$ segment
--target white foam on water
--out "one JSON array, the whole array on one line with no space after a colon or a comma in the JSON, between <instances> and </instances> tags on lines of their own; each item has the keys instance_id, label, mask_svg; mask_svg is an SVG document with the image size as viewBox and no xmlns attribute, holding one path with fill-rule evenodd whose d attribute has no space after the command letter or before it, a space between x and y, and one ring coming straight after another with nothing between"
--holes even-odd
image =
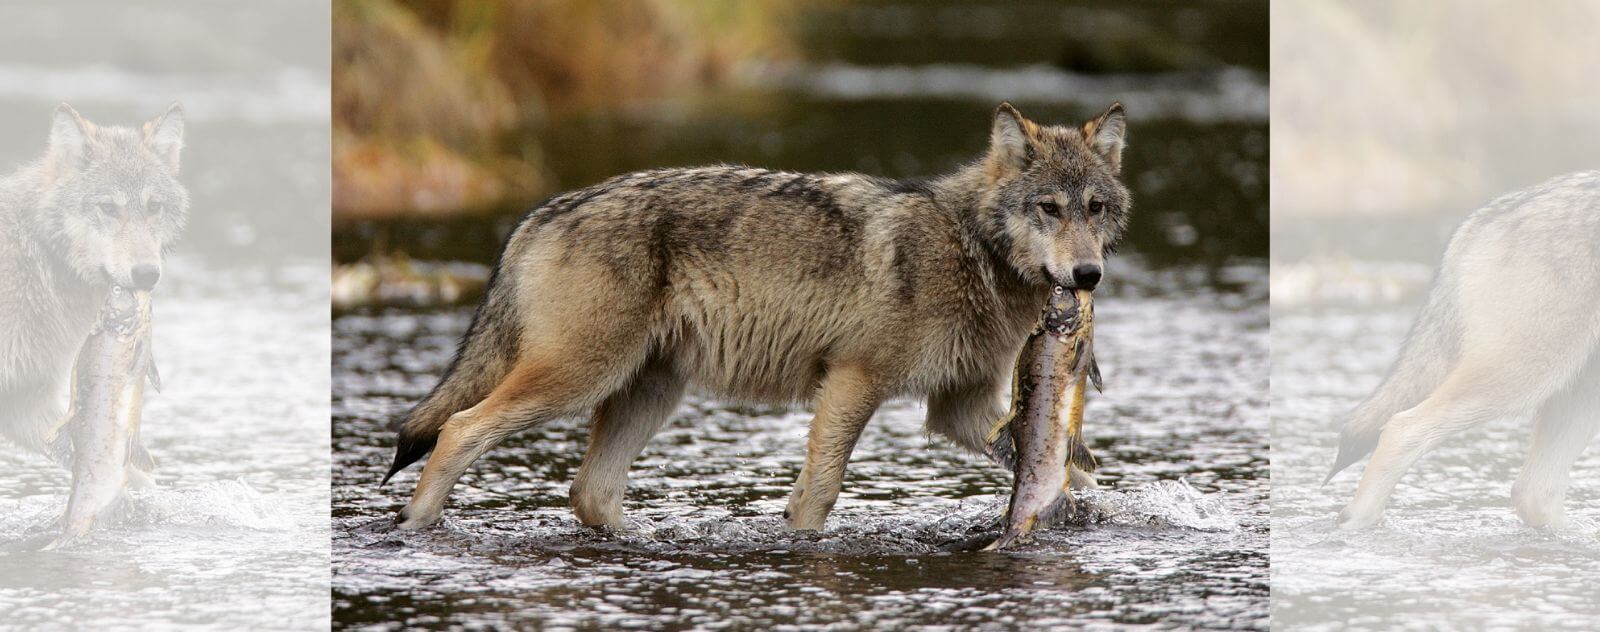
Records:
<instances>
[{"instance_id":1,"label":"white foam on water","mask_svg":"<svg viewBox=\"0 0 1600 632\"><path fill-rule=\"evenodd\" d=\"M1203 494L1181 478L1177 480L1158 481L1126 491L1101 489L1081 492L1080 498L1088 503L1093 513L1090 521L1094 523L1133 526L1174 527L1206 531L1231 531L1240 528L1239 520L1220 494Z\"/></svg>"},{"instance_id":2,"label":"white foam on water","mask_svg":"<svg viewBox=\"0 0 1600 632\"><path fill-rule=\"evenodd\" d=\"M99 531L136 529L147 530L153 527L172 527L185 528L202 527L278 531L290 530L295 526L287 507L279 499L261 493L242 480L216 481L193 487L160 488L130 492L118 515L97 526ZM68 500L66 496L47 494L0 500L0 542L32 537L54 528L55 522L64 511Z\"/></svg>"},{"instance_id":3,"label":"white foam on water","mask_svg":"<svg viewBox=\"0 0 1600 632\"><path fill-rule=\"evenodd\" d=\"M157 489L134 493L134 521L151 525L195 527L221 527L273 531L288 530L294 526L288 509L280 499L260 493L242 479L227 481L216 481L189 488Z\"/></svg>"}]
</instances>

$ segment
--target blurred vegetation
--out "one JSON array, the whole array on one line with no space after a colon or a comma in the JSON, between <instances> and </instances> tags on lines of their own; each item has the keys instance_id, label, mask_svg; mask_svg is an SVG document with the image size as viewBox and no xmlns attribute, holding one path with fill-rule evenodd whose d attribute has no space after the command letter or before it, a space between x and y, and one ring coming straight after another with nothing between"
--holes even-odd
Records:
<instances>
[{"instance_id":1,"label":"blurred vegetation","mask_svg":"<svg viewBox=\"0 0 1600 632\"><path fill-rule=\"evenodd\" d=\"M1273 214L1335 217L1448 213L1458 216L1496 194L1581 168L1593 168L1593 148L1600 143L1600 82L1594 81L1594 60L1600 59L1600 2L1567 0L1535 3L1464 0L1453 2L1355 0L1347 2L1295 3L1272 12L1273 63L1272 90Z\"/></svg>"},{"instance_id":2,"label":"blurred vegetation","mask_svg":"<svg viewBox=\"0 0 1600 632\"><path fill-rule=\"evenodd\" d=\"M572 110L617 108L727 81L742 60L784 58L794 51L785 26L800 0L672 2L665 0L545 0L537 2L499 2L491 0L348 0L333 4L334 221L398 215L483 210L548 194L552 185L542 165L545 159L536 143L504 147L503 132Z\"/></svg>"},{"instance_id":3,"label":"blurred vegetation","mask_svg":"<svg viewBox=\"0 0 1600 632\"><path fill-rule=\"evenodd\" d=\"M531 202L627 172L650 168L727 162L798 171L856 171L892 177L919 177L945 172L982 151L996 103L1010 100L1037 121L1072 123L1100 113L1112 99L1124 100L1134 121L1127 179L1140 203L1126 236L1127 250L1152 265L1203 266L1221 288L1232 265L1267 253L1266 2L1259 0L1220 0L1176 5L1168 0L924 0L893 2L837 0L646 0L489 2L485 0L348 0L334 8L335 261L335 282L342 306L416 304L434 297L470 297L480 271L431 266L430 261L492 263L508 233Z\"/></svg>"}]
</instances>

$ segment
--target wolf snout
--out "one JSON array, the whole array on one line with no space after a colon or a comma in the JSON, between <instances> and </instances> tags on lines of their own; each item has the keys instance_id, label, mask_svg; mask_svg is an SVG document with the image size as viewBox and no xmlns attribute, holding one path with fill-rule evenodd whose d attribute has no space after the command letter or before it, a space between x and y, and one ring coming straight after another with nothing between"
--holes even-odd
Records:
<instances>
[{"instance_id":1,"label":"wolf snout","mask_svg":"<svg viewBox=\"0 0 1600 632\"><path fill-rule=\"evenodd\" d=\"M161 271L159 266L151 264L140 264L133 267L131 274L131 280L136 289L148 291L154 288L161 276Z\"/></svg>"},{"instance_id":2,"label":"wolf snout","mask_svg":"<svg viewBox=\"0 0 1600 632\"><path fill-rule=\"evenodd\" d=\"M1102 269L1100 265L1094 264L1079 264L1074 267L1072 271L1072 276L1073 286L1078 289L1093 290L1096 288L1102 277Z\"/></svg>"}]
</instances>

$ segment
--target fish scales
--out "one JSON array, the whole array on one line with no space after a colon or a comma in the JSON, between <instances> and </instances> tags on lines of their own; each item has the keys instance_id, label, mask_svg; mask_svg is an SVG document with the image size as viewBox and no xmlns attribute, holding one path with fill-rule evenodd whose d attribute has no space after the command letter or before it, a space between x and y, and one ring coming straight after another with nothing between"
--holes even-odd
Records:
<instances>
[{"instance_id":1,"label":"fish scales","mask_svg":"<svg viewBox=\"0 0 1600 632\"><path fill-rule=\"evenodd\" d=\"M140 475L155 465L139 442L139 429L146 377L159 388L151 353L151 321L149 292L112 287L93 330L81 348L74 365L71 403L60 441L71 442L72 486L59 537L46 548L59 548L86 534L96 523L112 515L123 503L131 475Z\"/></svg>"},{"instance_id":2,"label":"fish scales","mask_svg":"<svg viewBox=\"0 0 1600 632\"><path fill-rule=\"evenodd\" d=\"M1101 380L1092 353L1093 308L1091 292L1055 287L1045 308L1038 326L1022 348L1014 372L1013 395L1011 411L991 430L989 452L1003 463L1009 463L1015 474L1012 497L1008 506L1003 534L989 549L1006 547L1034 530L1071 515L1075 505L1070 488L1073 467L1088 473L1098 466L1082 437L1082 420L1087 386L1092 382L1098 389Z\"/></svg>"}]
</instances>

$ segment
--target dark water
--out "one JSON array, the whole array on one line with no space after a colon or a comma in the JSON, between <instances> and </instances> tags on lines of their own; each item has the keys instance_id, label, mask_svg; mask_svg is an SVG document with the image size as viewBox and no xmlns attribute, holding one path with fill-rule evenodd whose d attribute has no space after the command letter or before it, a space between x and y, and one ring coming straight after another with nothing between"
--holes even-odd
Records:
<instances>
[{"instance_id":1,"label":"dark water","mask_svg":"<svg viewBox=\"0 0 1600 632\"><path fill-rule=\"evenodd\" d=\"M43 629L170 629L178 625L221 628L305 630L326 627L329 558L327 424L328 353L325 262L271 269L218 271L187 260L168 260L168 275L153 299L154 347L164 390L146 393L140 433L158 462L154 489L134 491L125 516L63 551L0 553L0 627ZM67 503L71 475L42 457L7 449L0 451L0 544L51 534Z\"/></svg>"},{"instance_id":2,"label":"dark water","mask_svg":"<svg viewBox=\"0 0 1600 632\"><path fill-rule=\"evenodd\" d=\"M985 145L994 104L974 101L877 98L865 100L839 100L783 93L753 93L708 103L689 116L665 118L603 114L571 118L536 131L561 189L584 187L618 174L659 166L735 163L803 171L855 171L899 177L916 177L945 172L979 156ZM1266 182L1267 128L1265 121L1196 123L1179 119L1144 120L1131 120L1125 174L1136 204L1123 244L1159 265L1195 265L1213 274L1236 260L1265 257L1268 251ZM519 207L494 216L364 223L346 228L335 236L335 259L349 262L376 251L397 249L419 258L492 262L502 241L523 213ZM1022 105L1026 115L1044 121L1080 123L1100 111L1066 104Z\"/></svg>"},{"instance_id":3,"label":"dark water","mask_svg":"<svg viewBox=\"0 0 1600 632\"><path fill-rule=\"evenodd\" d=\"M634 466L625 506L631 529L608 534L581 527L567 508L567 491L587 441L583 420L561 420L515 436L472 468L455 491L440 527L416 533L389 532L385 525L410 496L415 469L377 489L393 449L389 425L433 385L468 322L470 306L344 311L334 321L334 610L340 625L396 628L407 625L509 625L605 628L729 628L958 626L995 628L1151 624L1169 627L1265 628L1268 609L1265 3L1220 3L1176 12L1160 2L1070 8L1051 3L996 3L967 8L938 2L839 8L805 24L807 60L793 66L745 68L736 87L637 108L563 115L506 138L507 147L536 147L562 190L584 186L617 174L648 167L726 162L796 170L853 170L898 177L937 174L975 157L984 147L994 106L1007 98L1038 121L1079 123L1122 98L1132 117L1125 175L1136 196L1133 226L1100 294L1098 340L1108 391L1090 400L1086 423L1103 470L1083 520L1040 533L1031 545L998 555L956 551L991 530L1009 492L1011 474L924 434L922 403L891 402L873 419L852 457L841 500L820 535L784 530L781 513L804 456L807 411L730 406L692 395ZM425 260L490 262L521 212L512 207L490 216L341 225L333 243L337 261L395 249ZM1081 53L1111 46L1098 37L1128 40L1154 31L1191 46L1183 60L1141 57L1130 63Z\"/></svg>"},{"instance_id":4,"label":"dark water","mask_svg":"<svg viewBox=\"0 0 1600 632\"><path fill-rule=\"evenodd\" d=\"M1600 570L1600 514L1592 509L1600 494L1590 482L1600 470L1600 456L1592 451L1575 464L1567 504L1572 527L1556 531L1525 528L1510 507L1510 490L1529 445L1528 420L1500 419L1447 440L1413 467L1399 484L1382 521L1373 528L1344 532L1335 527L1335 516L1353 495L1364 461L1325 485L1321 483L1334 457L1343 417L1382 379L1416 313L1431 267L1425 265L1421 275L1409 271L1397 285L1410 288L1391 301L1378 292L1334 291L1332 302L1309 298L1291 308L1278 309L1279 285L1274 279L1272 327L1272 626L1313 630L1466 629L1592 629L1600 604L1588 579ZM1322 279L1340 279L1348 287L1383 283L1385 276L1415 268L1408 262L1370 260L1321 273Z\"/></svg>"},{"instance_id":5,"label":"dark water","mask_svg":"<svg viewBox=\"0 0 1600 632\"><path fill-rule=\"evenodd\" d=\"M375 488L392 454L388 425L431 386L468 322L469 309L361 311L335 318L334 479L335 618L344 624L510 623L609 627L945 624L1074 625L1109 622L1209 627L1264 627L1267 604L1266 323L1261 266L1231 272L1251 292L1187 286L1180 276L1139 271L1101 298L1098 334L1108 389L1089 403L1088 423L1105 490L1092 494L1087 520L1042 533L1032 545L1004 554L952 552L961 541L989 532L1009 492L1010 473L924 435L921 404L896 401L879 412L855 450L840 503L821 535L786 532L779 517L804 455L807 412L736 408L693 396L634 465L626 508L632 531L609 535L579 526L566 507L566 491L582 455L587 429L578 419L555 422L514 437L474 466L456 489L441 527L417 533L388 532L386 524L409 497L415 473L402 474L386 489Z\"/></svg>"},{"instance_id":6,"label":"dark water","mask_svg":"<svg viewBox=\"0 0 1600 632\"><path fill-rule=\"evenodd\" d=\"M0 173L44 154L54 107L66 101L97 124L139 126L179 101L187 112L179 178L191 194L190 223L167 261L153 299L154 352L165 390L146 393L140 433L158 463L155 489L133 492L127 515L63 551L0 554L0 629L186 629L325 630L329 616L328 433L328 155L328 14L326 3L304 0L251 4L192 1L149 3L78 0L8 4L0 35ZM70 474L40 457L0 445L0 542L6 545L45 532L66 506Z\"/></svg>"}]
</instances>

